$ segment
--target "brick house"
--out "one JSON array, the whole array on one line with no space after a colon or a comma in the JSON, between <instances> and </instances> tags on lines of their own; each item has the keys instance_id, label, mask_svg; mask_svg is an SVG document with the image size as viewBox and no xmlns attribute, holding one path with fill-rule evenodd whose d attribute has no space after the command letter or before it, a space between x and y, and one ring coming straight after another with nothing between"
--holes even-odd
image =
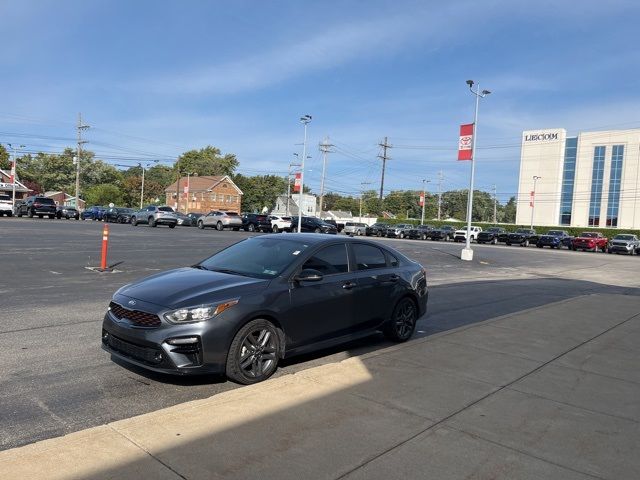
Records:
<instances>
[{"instance_id":1,"label":"brick house","mask_svg":"<svg viewBox=\"0 0 640 480\"><path fill-rule=\"evenodd\" d=\"M48 191L50 192L45 192L43 196L53 199L57 206L75 206L75 197L70 195L65 192L61 191ZM84 210L85 206L85 201L80 198L77 208L80 210Z\"/></svg>"},{"instance_id":2,"label":"brick house","mask_svg":"<svg viewBox=\"0 0 640 480\"><path fill-rule=\"evenodd\" d=\"M11 179L10 172L0 169L0 194L6 194L12 197L13 191L13 183L11 183ZM20 200L27 197L32 191L19 181L16 180L15 184L15 188L16 200Z\"/></svg>"},{"instance_id":3,"label":"brick house","mask_svg":"<svg viewBox=\"0 0 640 480\"><path fill-rule=\"evenodd\" d=\"M193 212L200 213L207 213L212 210L221 210L241 212L241 202L243 193L228 176L197 176L183 177L178 181L171 184L165 189L166 205L170 206L179 211L187 213ZM176 193L179 192L179 197L176 202Z\"/></svg>"}]
</instances>

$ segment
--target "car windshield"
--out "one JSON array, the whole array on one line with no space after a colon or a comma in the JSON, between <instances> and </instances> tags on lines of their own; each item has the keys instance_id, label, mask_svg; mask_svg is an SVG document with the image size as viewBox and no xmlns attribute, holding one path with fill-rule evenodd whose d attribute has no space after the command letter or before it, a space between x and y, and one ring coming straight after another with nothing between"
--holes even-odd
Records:
<instances>
[{"instance_id":1,"label":"car windshield","mask_svg":"<svg viewBox=\"0 0 640 480\"><path fill-rule=\"evenodd\" d=\"M159 211L170 212L174 212L173 208L166 206L162 207L159 207L158 209Z\"/></svg>"},{"instance_id":2,"label":"car windshield","mask_svg":"<svg viewBox=\"0 0 640 480\"><path fill-rule=\"evenodd\" d=\"M633 240L635 239L633 235L616 235L614 238L614 240Z\"/></svg>"},{"instance_id":3,"label":"car windshield","mask_svg":"<svg viewBox=\"0 0 640 480\"><path fill-rule=\"evenodd\" d=\"M225 215L230 216L238 216L238 213L236 212L221 212Z\"/></svg>"},{"instance_id":4,"label":"car windshield","mask_svg":"<svg viewBox=\"0 0 640 480\"><path fill-rule=\"evenodd\" d=\"M594 238L597 237L597 233L591 232L583 232L579 235L582 237L590 238Z\"/></svg>"},{"instance_id":5,"label":"car windshield","mask_svg":"<svg viewBox=\"0 0 640 480\"><path fill-rule=\"evenodd\" d=\"M299 241L276 238L270 238L264 237L255 237L241 241L219 252L200 263L197 267L215 271L265 279L274 278L284 271L309 245Z\"/></svg>"},{"instance_id":6,"label":"car windshield","mask_svg":"<svg viewBox=\"0 0 640 480\"><path fill-rule=\"evenodd\" d=\"M530 231L525 229L519 229L514 233L521 234L526 234L530 233Z\"/></svg>"},{"instance_id":7,"label":"car windshield","mask_svg":"<svg viewBox=\"0 0 640 480\"><path fill-rule=\"evenodd\" d=\"M565 233L562 231L554 231L552 230L547 232L547 235L554 236L561 236Z\"/></svg>"}]
</instances>

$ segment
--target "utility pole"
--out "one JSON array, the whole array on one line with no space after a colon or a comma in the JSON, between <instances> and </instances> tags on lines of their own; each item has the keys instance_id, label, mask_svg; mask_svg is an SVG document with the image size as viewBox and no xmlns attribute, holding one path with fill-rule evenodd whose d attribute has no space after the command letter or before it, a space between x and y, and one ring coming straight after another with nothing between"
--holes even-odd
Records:
<instances>
[{"instance_id":1,"label":"utility pole","mask_svg":"<svg viewBox=\"0 0 640 480\"><path fill-rule=\"evenodd\" d=\"M386 165L386 161L390 159L387 155L387 149L393 147L388 144L388 139L386 136L383 143L379 144L383 149L382 155L377 156L383 160L382 166L381 181L379 198L381 202L383 197L384 179Z\"/></svg>"},{"instance_id":2,"label":"utility pole","mask_svg":"<svg viewBox=\"0 0 640 480\"><path fill-rule=\"evenodd\" d=\"M439 171L438 192L438 213L437 218L439 222L441 219L441 206L442 202L441 198L442 194L442 187L443 175L442 171Z\"/></svg>"},{"instance_id":3,"label":"utility pole","mask_svg":"<svg viewBox=\"0 0 640 480\"><path fill-rule=\"evenodd\" d=\"M430 180L423 179L422 181L423 185L422 202L421 225L425 224L424 223L425 210L426 200L426 183L430 183Z\"/></svg>"},{"instance_id":4,"label":"utility pole","mask_svg":"<svg viewBox=\"0 0 640 480\"><path fill-rule=\"evenodd\" d=\"M495 184L494 184L493 188L494 198L494 208L493 221L495 225L497 222L497 188Z\"/></svg>"},{"instance_id":5,"label":"utility pole","mask_svg":"<svg viewBox=\"0 0 640 480\"><path fill-rule=\"evenodd\" d=\"M85 130L91 128L87 125L83 125L81 113L78 114L77 138L76 174L75 191L75 205L76 209L80 209L79 205L80 183L80 173L81 169L80 165L81 161L82 145L88 142L83 140L82 139L82 132Z\"/></svg>"},{"instance_id":6,"label":"utility pole","mask_svg":"<svg viewBox=\"0 0 640 480\"><path fill-rule=\"evenodd\" d=\"M321 181L320 189L319 210L321 216L322 214L323 205L324 189L324 184L326 169L327 154L330 153L330 149L333 145L328 143L330 142L327 136L320 145L320 150L323 155L323 165Z\"/></svg>"},{"instance_id":7,"label":"utility pole","mask_svg":"<svg viewBox=\"0 0 640 480\"><path fill-rule=\"evenodd\" d=\"M303 153L302 158L301 167L299 199L298 212L298 233L301 233L302 225L302 213L303 209L304 197L304 168L306 156L307 132L307 127L312 119L311 115L306 114L301 117L300 120L304 127Z\"/></svg>"},{"instance_id":8,"label":"utility pole","mask_svg":"<svg viewBox=\"0 0 640 480\"><path fill-rule=\"evenodd\" d=\"M13 155L11 166L10 179L12 186L12 212L15 211L15 198L16 194L15 194L17 178L17 150L20 149L25 148L25 145L16 146L10 143L6 144L11 148Z\"/></svg>"}]
</instances>

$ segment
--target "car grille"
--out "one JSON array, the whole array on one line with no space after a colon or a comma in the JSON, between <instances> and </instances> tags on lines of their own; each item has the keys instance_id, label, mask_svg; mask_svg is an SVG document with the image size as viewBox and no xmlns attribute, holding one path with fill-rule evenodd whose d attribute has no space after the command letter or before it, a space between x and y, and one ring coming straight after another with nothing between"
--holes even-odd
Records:
<instances>
[{"instance_id":1,"label":"car grille","mask_svg":"<svg viewBox=\"0 0 640 480\"><path fill-rule=\"evenodd\" d=\"M161 319L156 315L136 310L129 310L114 302L111 302L109 306L112 313L116 318L121 319L126 318L134 324L139 326L150 327L156 327L161 325Z\"/></svg>"},{"instance_id":2,"label":"car grille","mask_svg":"<svg viewBox=\"0 0 640 480\"><path fill-rule=\"evenodd\" d=\"M119 353L131 358L150 365L154 365L158 366L166 362L165 356L161 350L156 348L144 347L124 340L111 334L107 333L103 331L103 343L111 349Z\"/></svg>"}]
</instances>

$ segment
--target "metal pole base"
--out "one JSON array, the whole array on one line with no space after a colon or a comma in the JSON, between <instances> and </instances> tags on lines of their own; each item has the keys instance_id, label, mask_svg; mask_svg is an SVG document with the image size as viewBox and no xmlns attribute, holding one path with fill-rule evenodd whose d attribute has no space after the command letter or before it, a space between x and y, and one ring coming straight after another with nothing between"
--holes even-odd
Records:
<instances>
[{"instance_id":1,"label":"metal pole base","mask_svg":"<svg viewBox=\"0 0 640 480\"><path fill-rule=\"evenodd\" d=\"M461 252L461 257L460 255L461 260L470 261L474 260L473 259L473 250L470 248L463 248Z\"/></svg>"}]
</instances>

